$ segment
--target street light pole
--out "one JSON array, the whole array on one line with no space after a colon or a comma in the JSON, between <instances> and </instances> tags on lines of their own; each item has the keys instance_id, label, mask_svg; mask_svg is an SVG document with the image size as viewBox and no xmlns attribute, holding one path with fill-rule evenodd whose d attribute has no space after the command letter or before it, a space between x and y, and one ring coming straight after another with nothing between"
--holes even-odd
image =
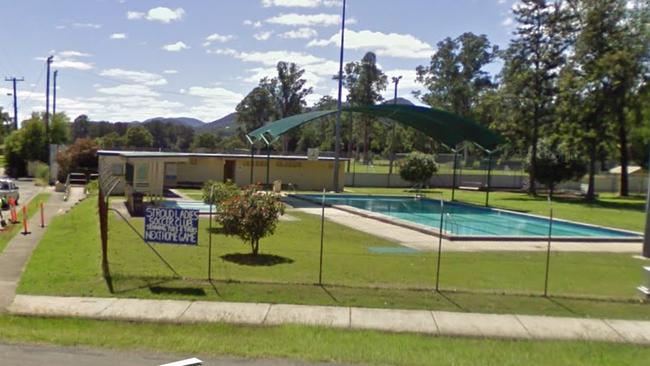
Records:
<instances>
[{"instance_id":1,"label":"street light pole","mask_svg":"<svg viewBox=\"0 0 650 366\"><path fill-rule=\"evenodd\" d=\"M390 187L390 182L393 171L394 157L394 151L396 127L396 122L393 121L391 134L390 153L389 160L390 158L389 167L389 171L388 176L387 187ZM392 80L395 86L394 89L394 105L397 105L398 86L399 82L402 78L401 74L400 76L396 77L392 77Z\"/></svg>"},{"instance_id":2,"label":"street light pole","mask_svg":"<svg viewBox=\"0 0 650 366\"><path fill-rule=\"evenodd\" d=\"M346 5L346 0L343 0L342 9L341 38L339 67L338 80L338 94L337 111L335 129L335 154L333 184L334 192L340 192L339 181L339 165L341 149L340 145L341 133L341 124L342 102L343 65L344 55L344 41L345 27Z\"/></svg>"}]
</instances>

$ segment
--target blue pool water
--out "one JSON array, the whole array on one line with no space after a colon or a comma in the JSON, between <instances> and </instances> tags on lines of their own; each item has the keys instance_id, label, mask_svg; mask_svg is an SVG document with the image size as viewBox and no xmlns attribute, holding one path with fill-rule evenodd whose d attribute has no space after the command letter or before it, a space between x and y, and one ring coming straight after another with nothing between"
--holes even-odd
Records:
<instances>
[{"instance_id":1,"label":"blue pool water","mask_svg":"<svg viewBox=\"0 0 650 366\"><path fill-rule=\"evenodd\" d=\"M454 236L509 237L520 237L524 238L548 236L549 222L547 218L521 214L515 212L492 209L444 201L444 210L443 231L447 234ZM440 225L440 218L441 206L440 200L426 199L416 199L412 197L380 196L330 195L325 198L326 204L339 205L346 205L437 229ZM604 238L618 239L629 238L638 238L640 234L617 230L554 220L552 228L552 237ZM322 195L301 195L299 196L320 203Z\"/></svg>"},{"instance_id":2,"label":"blue pool water","mask_svg":"<svg viewBox=\"0 0 650 366\"><path fill-rule=\"evenodd\" d=\"M161 207L176 208L188 209L199 210L199 214L208 214L210 209L210 205L204 203L199 201L180 201L171 200L167 201L163 201L159 203ZM214 214L215 208L213 205L212 210Z\"/></svg>"}]
</instances>

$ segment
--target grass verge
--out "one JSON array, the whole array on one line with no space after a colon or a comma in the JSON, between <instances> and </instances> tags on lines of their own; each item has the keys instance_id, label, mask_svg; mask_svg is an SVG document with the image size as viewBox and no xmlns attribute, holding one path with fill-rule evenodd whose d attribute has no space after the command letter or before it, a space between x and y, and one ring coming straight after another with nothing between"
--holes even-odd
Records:
<instances>
[{"instance_id":1,"label":"grass verge","mask_svg":"<svg viewBox=\"0 0 650 366\"><path fill-rule=\"evenodd\" d=\"M0 254L5 249L11 239L22 230L22 206L16 209L19 210L18 215L20 223L14 224L10 224L6 227L4 231L0 232ZM41 202L45 203L49 199L50 193L40 193L31 199L27 205L27 212L28 218L30 218L39 211L39 207ZM9 221L8 212L7 210L5 220Z\"/></svg>"},{"instance_id":2,"label":"grass verge","mask_svg":"<svg viewBox=\"0 0 650 366\"><path fill-rule=\"evenodd\" d=\"M201 324L185 325L138 323L76 319L51 319L2 316L0 320L0 340L7 342L40 343L68 346L84 346L108 348L120 350L138 350L168 353L215 356L228 355L249 358L283 358L319 362L407 365L522 365L627 365L644 364L650 356L650 349L633 345L570 341L519 341L436 337L410 334L390 334L372 331L359 331L300 326L255 327L219 324Z\"/></svg>"},{"instance_id":3,"label":"grass verge","mask_svg":"<svg viewBox=\"0 0 650 366\"><path fill-rule=\"evenodd\" d=\"M109 293L100 271L100 248L95 201L92 197L52 222L22 277L18 292L26 294L77 296L98 296L310 304L502 313L542 314L546 315L650 319L650 306L637 303L635 289L640 280L640 268L646 262L626 254L576 253L553 253L551 260L550 299L538 295L543 291L545 253L513 252L443 253L441 269L441 294L433 291L437 258L434 253L399 253L402 247L392 242L326 221L323 277L325 286L315 285L318 281L320 238L320 221L318 217L290 210L291 221L281 221L275 235L262 241L262 250L274 261L257 265L240 264L226 259L235 253L245 253L250 249L238 239L222 235L217 226L213 232L212 264L213 282L207 282L208 220L200 220L200 244L196 247L157 245L156 249L185 279L173 279L170 272L121 220L111 214L109 237L109 259L116 293ZM131 224L142 231L143 219L132 219ZM398 251L387 255L373 252L377 248Z\"/></svg>"}]
</instances>

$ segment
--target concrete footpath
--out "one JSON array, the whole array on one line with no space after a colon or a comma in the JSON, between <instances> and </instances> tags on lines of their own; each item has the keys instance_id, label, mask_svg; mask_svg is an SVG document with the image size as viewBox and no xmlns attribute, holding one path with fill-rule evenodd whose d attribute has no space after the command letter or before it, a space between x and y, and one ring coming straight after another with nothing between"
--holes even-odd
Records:
<instances>
[{"instance_id":1,"label":"concrete footpath","mask_svg":"<svg viewBox=\"0 0 650 366\"><path fill-rule=\"evenodd\" d=\"M8 309L10 314L53 317L76 317L105 320L183 323L230 323L252 325L268 325L295 324L352 329L363 329L393 332L409 332L445 336L463 336L485 338L526 339L540 340L547 339L600 341L643 344L650 345L650 321L618 320L516 315L487 314L418 310L401 310L343 307L256 303L244 303L108 298L59 297L18 295Z\"/></svg>"},{"instance_id":2,"label":"concrete footpath","mask_svg":"<svg viewBox=\"0 0 650 366\"><path fill-rule=\"evenodd\" d=\"M33 215L28 221L28 226L29 234L25 235L18 233L9 243L5 249L0 255L0 313L2 313L13 300L15 295L16 288L25 267L30 258L32 253L42 238L47 228L47 224L56 216L64 213L83 197L83 187L74 187L68 201L63 201L63 194L52 192L50 198L44 205L44 214L46 222L46 228L40 228L40 214Z\"/></svg>"}]
</instances>

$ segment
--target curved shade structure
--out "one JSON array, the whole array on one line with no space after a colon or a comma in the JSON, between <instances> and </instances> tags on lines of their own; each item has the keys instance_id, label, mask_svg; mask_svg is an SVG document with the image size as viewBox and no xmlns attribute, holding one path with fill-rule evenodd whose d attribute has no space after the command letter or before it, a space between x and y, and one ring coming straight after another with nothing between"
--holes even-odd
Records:
<instances>
[{"instance_id":1,"label":"curved shade structure","mask_svg":"<svg viewBox=\"0 0 650 366\"><path fill-rule=\"evenodd\" d=\"M377 105L373 106L344 108L342 112L351 112L364 114L379 118L387 118L420 131L430 137L450 147L464 141L473 142L487 149L492 149L502 142L501 136L475 122L446 111L425 107L406 105ZM310 112L285 118L268 124L249 133L249 138L254 142L260 140L272 141L292 129L319 118L334 114L336 110Z\"/></svg>"}]
</instances>

